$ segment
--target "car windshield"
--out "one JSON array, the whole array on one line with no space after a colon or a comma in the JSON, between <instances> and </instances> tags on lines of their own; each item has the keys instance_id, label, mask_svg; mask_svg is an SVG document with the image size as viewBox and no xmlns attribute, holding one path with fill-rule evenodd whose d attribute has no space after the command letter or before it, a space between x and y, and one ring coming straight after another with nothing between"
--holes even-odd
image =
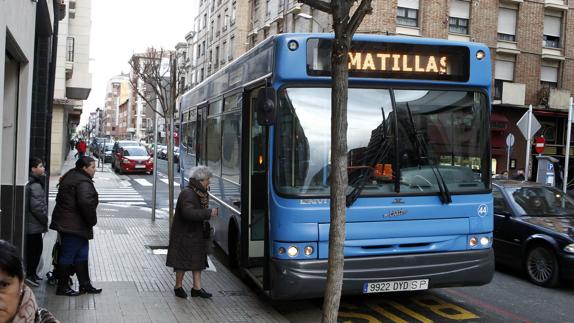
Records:
<instances>
[{"instance_id":1,"label":"car windshield","mask_svg":"<svg viewBox=\"0 0 574 323\"><path fill-rule=\"evenodd\" d=\"M488 112L487 99L483 93L470 91L432 90L402 90L349 88L347 116L348 122L347 145L349 192L360 184L360 195L409 194L442 194L444 190L457 194L484 191L490 187L490 163L488 149ZM330 143L331 88L287 88L280 91L280 102L278 111L275 180L277 188L280 192L291 195L329 195Z\"/></svg>"},{"instance_id":2,"label":"car windshield","mask_svg":"<svg viewBox=\"0 0 574 323\"><path fill-rule=\"evenodd\" d=\"M144 147L125 147L124 150L124 156L148 156L148 154Z\"/></svg>"},{"instance_id":3,"label":"car windshield","mask_svg":"<svg viewBox=\"0 0 574 323\"><path fill-rule=\"evenodd\" d=\"M556 188L543 186L537 186L533 187L506 187L505 190L511 198L511 202L518 211L519 215L526 216L574 216L574 200Z\"/></svg>"},{"instance_id":4,"label":"car windshield","mask_svg":"<svg viewBox=\"0 0 574 323\"><path fill-rule=\"evenodd\" d=\"M106 143L105 146L105 151L111 151L113 148L114 144L110 143Z\"/></svg>"}]
</instances>

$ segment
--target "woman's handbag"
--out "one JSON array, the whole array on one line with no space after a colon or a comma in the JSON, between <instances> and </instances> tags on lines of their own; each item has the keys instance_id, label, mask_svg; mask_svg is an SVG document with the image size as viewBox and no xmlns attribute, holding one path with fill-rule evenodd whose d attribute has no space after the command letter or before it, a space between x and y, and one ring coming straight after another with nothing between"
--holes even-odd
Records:
<instances>
[{"instance_id":1,"label":"woman's handbag","mask_svg":"<svg viewBox=\"0 0 574 323\"><path fill-rule=\"evenodd\" d=\"M203 237L206 241L206 252L209 254L213 253L213 244L214 230L211 226L209 221L204 221L203 224Z\"/></svg>"}]
</instances>

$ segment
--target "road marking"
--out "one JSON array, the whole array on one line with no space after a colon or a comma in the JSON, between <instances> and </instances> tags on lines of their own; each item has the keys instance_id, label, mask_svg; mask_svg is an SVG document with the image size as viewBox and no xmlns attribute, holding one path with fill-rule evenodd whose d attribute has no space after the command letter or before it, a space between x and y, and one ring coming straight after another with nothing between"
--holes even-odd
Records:
<instances>
[{"instance_id":1,"label":"road marking","mask_svg":"<svg viewBox=\"0 0 574 323\"><path fill-rule=\"evenodd\" d=\"M169 179L165 178L161 178L160 180L166 184L169 185ZM174 186L176 186L180 184L178 183L177 182L174 178Z\"/></svg>"},{"instance_id":2,"label":"road marking","mask_svg":"<svg viewBox=\"0 0 574 323\"><path fill-rule=\"evenodd\" d=\"M513 313L499 307L490 304L459 291L457 291L450 289L442 289L442 291L451 296L465 299L468 302L476 306L482 307L488 311L496 313L510 320L527 323L531 323L532 321L519 316Z\"/></svg>"},{"instance_id":3,"label":"road marking","mask_svg":"<svg viewBox=\"0 0 574 323\"><path fill-rule=\"evenodd\" d=\"M139 178L134 180L136 181L136 182L143 186L151 186L154 184L150 183L147 179L143 179Z\"/></svg>"},{"instance_id":4,"label":"road marking","mask_svg":"<svg viewBox=\"0 0 574 323\"><path fill-rule=\"evenodd\" d=\"M418 313L413 311L406 307L400 304L393 301L385 301L385 303L386 303L400 311L416 319L421 322L426 323L432 323L433 321Z\"/></svg>"},{"instance_id":5,"label":"road marking","mask_svg":"<svg viewBox=\"0 0 574 323\"><path fill-rule=\"evenodd\" d=\"M451 303L445 301L433 295L422 295L410 298L414 303L422 307L427 308L436 314L445 318L456 320L465 320L476 319L480 317L468 311L461 307Z\"/></svg>"},{"instance_id":6,"label":"road marking","mask_svg":"<svg viewBox=\"0 0 574 323\"><path fill-rule=\"evenodd\" d=\"M370 304L369 307L385 317L389 319L394 322L399 323L408 323L408 321L404 320L401 318L385 310L385 309L378 305L374 304Z\"/></svg>"}]
</instances>

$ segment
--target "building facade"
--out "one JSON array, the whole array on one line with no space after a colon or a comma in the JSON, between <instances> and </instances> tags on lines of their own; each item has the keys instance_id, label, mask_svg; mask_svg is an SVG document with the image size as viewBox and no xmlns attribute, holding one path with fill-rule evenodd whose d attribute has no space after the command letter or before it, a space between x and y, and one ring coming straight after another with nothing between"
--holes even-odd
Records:
<instances>
[{"instance_id":1,"label":"building facade","mask_svg":"<svg viewBox=\"0 0 574 323\"><path fill-rule=\"evenodd\" d=\"M89 71L89 55L91 24L91 0L62 0L65 16L63 16L59 24L57 57L51 131L50 175L57 175L61 173L61 168L69 150L69 141L74 136L76 127L79 123L83 105L83 101L87 99L91 90L91 75Z\"/></svg>"},{"instance_id":2,"label":"building facade","mask_svg":"<svg viewBox=\"0 0 574 323\"><path fill-rule=\"evenodd\" d=\"M356 33L365 33L437 38L485 43L490 49L493 62L493 85L492 89L493 111L491 116L493 172L500 173L507 169L505 137L512 133L516 139L510 158L510 170L524 168L526 156L526 140L515 124L526 111L529 105L533 106L535 115L543 127L534 136L544 136L547 142L544 153L563 161L565 156L567 117L570 97L574 89L574 48L568 46L574 39L574 0L507 0L491 1L469 0L450 0L428 1L416 0L372 0L373 12L366 17ZM191 64L186 69L186 79L193 87L231 60L271 35L284 32L332 32L331 20L328 15L291 0L252 0L239 4L232 0L202 0L199 7L199 14L195 20L195 28L187 42Z\"/></svg>"},{"instance_id":3,"label":"building facade","mask_svg":"<svg viewBox=\"0 0 574 323\"><path fill-rule=\"evenodd\" d=\"M129 74L122 74L112 77L108 82L106 88L106 93L101 123L102 125L102 137L124 138L130 138L129 136L128 130L131 126L130 122L131 120L127 114L123 114L120 110L121 105L127 102L130 97L130 93ZM123 130L119 129L123 125Z\"/></svg>"},{"instance_id":4,"label":"building facade","mask_svg":"<svg viewBox=\"0 0 574 323\"><path fill-rule=\"evenodd\" d=\"M59 1L40 0L36 1L0 1L0 121L3 126L0 135L1 154L0 161L0 238L12 242L22 251L24 238L24 224L25 186L28 180L28 170L30 151L41 158L46 158L47 145L45 140L36 140L43 136L49 135L45 126L51 115L51 90L53 86L52 70L54 69L52 51L52 43L55 39L60 11Z\"/></svg>"}]
</instances>

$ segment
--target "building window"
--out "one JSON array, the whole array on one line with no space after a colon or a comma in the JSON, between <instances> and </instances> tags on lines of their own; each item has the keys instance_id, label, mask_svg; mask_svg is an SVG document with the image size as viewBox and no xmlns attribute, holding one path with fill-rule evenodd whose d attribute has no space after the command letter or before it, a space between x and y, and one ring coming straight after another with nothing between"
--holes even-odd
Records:
<instances>
[{"instance_id":1,"label":"building window","mask_svg":"<svg viewBox=\"0 0 574 323\"><path fill-rule=\"evenodd\" d=\"M468 1L454 0L450 0L449 5L449 32L453 33L464 34L469 34L469 27L470 7Z\"/></svg>"},{"instance_id":2,"label":"building window","mask_svg":"<svg viewBox=\"0 0 574 323\"><path fill-rule=\"evenodd\" d=\"M229 46L228 61L234 60L233 59L233 55L234 45L235 39L233 35L230 39Z\"/></svg>"},{"instance_id":3,"label":"building window","mask_svg":"<svg viewBox=\"0 0 574 323\"><path fill-rule=\"evenodd\" d=\"M515 64L513 60L504 58L504 59L497 58L495 62L495 72L494 79L495 77L494 92L494 99L498 100L502 99L502 94L503 86L504 82L514 82L514 70Z\"/></svg>"},{"instance_id":4,"label":"building window","mask_svg":"<svg viewBox=\"0 0 574 323\"><path fill-rule=\"evenodd\" d=\"M230 25L234 25L235 23L236 17L237 5L235 1L232 3L232 7L230 21Z\"/></svg>"},{"instance_id":5,"label":"building window","mask_svg":"<svg viewBox=\"0 0 574 323\"><path fill-rule=\"evenodd\" d=\"M207 26L207 14L208 13L204 14L203 19L202 29L205 29Z\"/></svg>"},{"instance_id":6,"label":"building window","mask_svg":"<svg viewBox=\"0 0 574 323\"><path fill-rule=\"evenodd\" d=\"M512 9L503 8L499 8L498 21L498 32L497 36L498 40L505 41L515 42L516 40L515 33L516 35L516 23L517 11Z\"/></svg>"},{"instance_id":7,"label":"building window","mask_svg":"<svg viewBox=\"0 0 574 323\"><path fill-rule=\"evenodd\" d=\"M561 17L554 16L548 15L544 16L543 46L551 48L560 48L561 24Z\"/></svg>"},{"instance_id":8,"label":"building window","mask_svg":"<svg viewBox=\"0 0 574 323\"><path fill-rule=\"evenodd\" d=\"M72 62L74 62L74 38L72 37L68 37L67 40L67 61Z\"/></svg>"},{"instance_id":9,"label":"building window","mask_svg":"<svg viewBox=\"0 0 574 323\"><path fill-rule=\"evenodd\" d=\"M409 26L416 27L418 26L418 18L419 0L399 0L397 10L397 25Z\"/></svg>"},{"instance_id":10,"label":"building window","mask_svg":"<svg viewBox=\"0 0 574 323\"><path fill-rule=\"evenodd\" d=\"M558 86L558 73L559 69L558 66L546 66L542 65L541 68L541 74L540 78L541 82L541 87L544 88L557 88Z\"/></svg>"}]
</instances>

